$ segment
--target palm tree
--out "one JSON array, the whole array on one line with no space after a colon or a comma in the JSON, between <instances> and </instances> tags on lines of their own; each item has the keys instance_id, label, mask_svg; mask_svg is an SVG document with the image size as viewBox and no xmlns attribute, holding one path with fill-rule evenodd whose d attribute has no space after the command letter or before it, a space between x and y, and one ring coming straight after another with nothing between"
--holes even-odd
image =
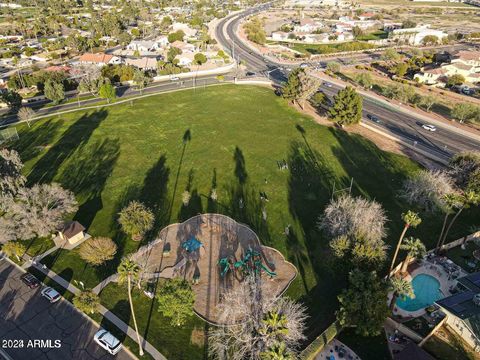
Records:
<instances>
[{"instance_id":1,"label":"palm tree","mask_svg":"<svg viewBox=\"0 0 480 360\"><path fill-rule=\"evenodd\" d=\"M391 273L394 267L402 241L409 227L413 227L414 228L420 224L422 220L421 219L418 214L410 210L406 211L408 212L402 214L402 218L404 222L404 227L396 247L394 255L392 261L389 273Z\"/></svg>"},{"instance_id":2,"label":"palm tree","mask_svg":"<svg viewBox=\"0 0 480 360\"><path fill-rule=\"evenodd\" d=\"M437 254L439 252L445 230L449 217L454 211L453 209L461 206L460 201L461 201L457 193L450 193L445 195L442 199L444 204L440 208L445 214L445 215L440 235L437 242L436 250Z\"/></svg>"},{"instance_id":3,"label":"palm tree","mask_svg":"<svg viewBox=\"0 0 480 360\"><path fill-rule=\"evenodd\" d=\"M123 258L120 264L117 269L118 277L118 282L121 284L126 282L128 289L128 294L130 306L132 316L137 337L139 348L139 355L142 356L144 354L141 342L137 324L133 305L131 293L132 281L137 281L139 276L140 268L138 264L129 258Z\"/></svg>"},{"instance_id":4,"label":"palm tree","mask_svg":"<svg viewBox=\"0 0 480 360\"><path fill-rule=\"evenodd\" d=\"M406 239L401 246L401 249L407 251L407 255L402 266L401 272L406 272L408 264L412 258L418 258L424 256L426 252L425 246L420 239L411 237Z\"/></svg>"},{"instance_id":5,"label":"palm tree","mask_svg":"<svg viewBox=\"0 0 480 360\"><path fill-rule=\"evenodd\" d=\"M446 240L448 234L453 224L459 216L463 210L468 208L472 205L478 205L480 202L480 194L472 190L468 190L456 198L458 202L457 211L448 225L445 231L443 232L444 227L445 229L446 219L442 229L442 233L438 243L437 242L437 247L436 252L440 251Z\"/></svg>"},{"instance_id":6,"label":"palm tree","mask_svg":"<svg viewBox=\"0 0 480 360\"><path fill-rule=\"evenodd\" d=\"M295 359L295 357L293 353L287 349L286 344L283 342L276 342L276 343L260 354L260 359L263 360L291 360Z\"/></svg>"},{"instance_id":7,"label":"palm tree","mask_svg":"<svg viewBox=\"0 0 480 360\"><path fill-rule=\"evenodd\" d=\"M259 330L259 333L267 337L270 337L275 339L278 337L283 337L288 335L288 321L285 315L280 313L276 311L269 311L261 322L261 326Z\"/></svg>"},{"instance_id":8,"label":"palm tree","mask_svg":"<svg viewBox=\"0 0 480 360\"><path fill-rule=\"evenodd\" d=\"M392 298L390 304L390 309L393 311L394 306L398 297L405 299L406 297L413 298L415 295L413 290L412 283L402 278L398 277L394 277L390 279L390 284L392 288L393 292Z\"/></svg>"}]
</instances>

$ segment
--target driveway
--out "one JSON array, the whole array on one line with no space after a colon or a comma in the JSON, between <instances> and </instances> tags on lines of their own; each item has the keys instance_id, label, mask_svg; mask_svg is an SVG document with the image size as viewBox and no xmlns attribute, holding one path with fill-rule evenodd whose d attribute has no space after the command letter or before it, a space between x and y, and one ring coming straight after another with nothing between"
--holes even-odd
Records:
<instances>
[{"instance_id":1,"label":"driveway","mask_svg":"<svg viewBox=\"0 0 480 360\"><path fill-rule=\"evenodd\" d=\"M17 268L5 260L0 260L0 350L2 350L14 360L38 360L101 359L136 359L123 349L115 356L110 355L96 344L93 340L94 334L98 331L98 327L81 313L72 307L65 299L54 304L50 303L40 295L41 287L34 290L30 289L21 282L20 278L23 273Z\"/></svg>"}]
</instances>

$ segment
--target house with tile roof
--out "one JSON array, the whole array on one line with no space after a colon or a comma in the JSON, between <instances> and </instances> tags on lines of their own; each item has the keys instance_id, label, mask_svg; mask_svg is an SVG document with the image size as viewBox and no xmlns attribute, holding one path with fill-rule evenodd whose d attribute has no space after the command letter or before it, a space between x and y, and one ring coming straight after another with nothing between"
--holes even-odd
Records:
<instances>
[{"instance_id":1,"label":"house with tile roof","mask_svg":"<svg viewBox=\"0 0 480 360\"><path fill-rule=\"evenodd\" d=\"M120 64L122 60L118 57L113 55L102 53L86 53L82 55L81 55L78 61L79 64L91 64L100 66L104 66L110 64Z\"/></svg>"}]
</instances>

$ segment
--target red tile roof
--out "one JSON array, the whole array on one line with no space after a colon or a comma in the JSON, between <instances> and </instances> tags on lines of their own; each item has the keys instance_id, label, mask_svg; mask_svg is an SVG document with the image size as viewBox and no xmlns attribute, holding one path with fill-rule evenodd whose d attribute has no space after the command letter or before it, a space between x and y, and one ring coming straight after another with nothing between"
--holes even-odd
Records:
<instances>
[{"instance_id":1,"label":"red tile roof","mask_svg":"<svg viewBox=\"0 0 480 360\"><path fill-rule=\"evenodd\" d=\"M85 53L79 58L80 62L96 63L100 64L102 63L107 64L113 57L113 55L106 54L102 53Z\"/></svg>"}]
</instances>

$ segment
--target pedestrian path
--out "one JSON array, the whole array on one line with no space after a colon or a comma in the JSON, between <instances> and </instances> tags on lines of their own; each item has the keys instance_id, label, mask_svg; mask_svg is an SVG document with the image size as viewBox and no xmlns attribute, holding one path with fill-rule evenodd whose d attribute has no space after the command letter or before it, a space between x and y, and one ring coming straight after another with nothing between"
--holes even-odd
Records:
<instances>
[{"instance_id":1,"label":"pedestrian path","mask_svg":"<svg viewBox=\"0 0 480 360\"><path fill-rule=\"evenodd\" d=\"M103 315L105 318L111 322L136 342L137 342L136 332L127 324L106 308L100 304L99 313ZM57 274L47 268L44 268L41 264L35 263L31 265L44 274L64 288L74 294L78 294L82 291L74 286ZM141 339L143 349L151 355L154 359L159 360L167 360L165 356L161 354L158 350L141 336L140 337L140 341Z\"/></svg>"}]
</instances>

